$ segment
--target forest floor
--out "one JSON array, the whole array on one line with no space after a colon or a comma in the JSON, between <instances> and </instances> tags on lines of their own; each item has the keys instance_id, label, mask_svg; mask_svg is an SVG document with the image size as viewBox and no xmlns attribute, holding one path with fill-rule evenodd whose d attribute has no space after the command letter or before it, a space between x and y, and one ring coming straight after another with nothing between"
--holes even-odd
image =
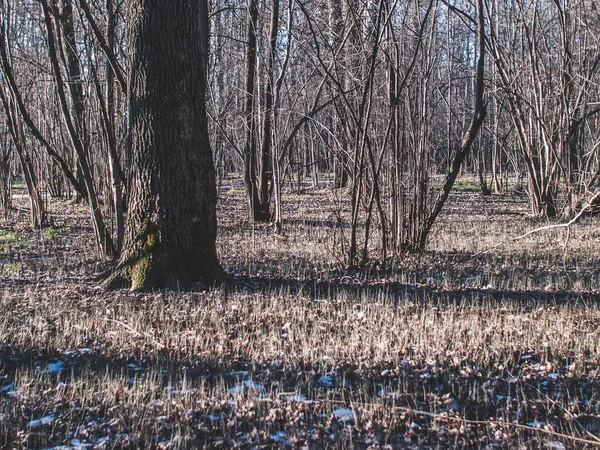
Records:
<instances>
[{"instance_id":1,"label":"forest floor","mask_svg":"<svg viewBox=\"0 0 600 450\"><path fill-rule=\"evenodd\" d=\"M546 225L530 217L525 196L482 196L460 182L432 233L427 252L417 255L392 255L386 267L375 261L366 272L345 272L343 262L349 234L347 204L342 192L322 186L284 194L284 235L273 234L271 225L249 225L241 185L234 180L225 182L220 192L218 249L222 264L234 277L234 286L206 291L134 293L127 290L103 291L94 278L108 266L97 259L87 209L65 201L48 201L53 226L40 232L29 229L27 203L17 195L9 220L0 224L0 448L106 449L111 448L552 448L600 448L600 222L588 219L568 229L551 229L513 240L529 230ZM370 254L377 255L377 236Z\"/></svg>"}]
</instances>

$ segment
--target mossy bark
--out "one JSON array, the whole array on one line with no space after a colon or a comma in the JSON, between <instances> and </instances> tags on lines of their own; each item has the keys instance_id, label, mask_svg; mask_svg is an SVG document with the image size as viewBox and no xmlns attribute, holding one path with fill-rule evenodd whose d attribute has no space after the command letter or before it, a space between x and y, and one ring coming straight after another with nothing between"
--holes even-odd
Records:
<instances>
[{"instance_id":1,"label":"mossy bark","mask_svg":"<svg viewBox=\"0 0 600 450\"><path fill-rule=\"evenodd\" d=\"M128 34L130 54L129 107L131 167L130 196L123 249L117 272L113 278L125 277L133 290L146 290L156 288L185 288L196 282L211 285L225 280L225 275L218 261L215 246L217 225L216 220L216 179L209 139L205 106L205 74L202 63L205 22L200 2L193 0L131 0L128 6Z\"/></svg>"}]
</instances>

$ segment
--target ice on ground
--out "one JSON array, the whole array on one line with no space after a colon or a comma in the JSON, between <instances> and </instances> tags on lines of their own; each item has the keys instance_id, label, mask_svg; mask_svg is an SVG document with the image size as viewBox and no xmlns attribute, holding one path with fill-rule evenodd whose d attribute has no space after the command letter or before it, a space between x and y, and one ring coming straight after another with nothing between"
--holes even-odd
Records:
<instances>
[{"instance_id":1,"label":"ice on ground","mask_svg":"<svg viewBox=\"0 0 600 450\"><path fill-rule=\"evenodd\" d=\"M58 373L63 371L64 369L64 362L59 360L55 360L57 361L48 364L47 368L47 372L50 373Z\"/></svg>"},{"instance_id":2,"label":"ice on ground","mask_svg":"<svg viewBox=\"0 0 600 450\"><path fill-rule=\"evenodd\" d=\"M338 408L334 410L333 409L332 413L334 417L340 421L344 422L348 421L352 421L356 419L356 414L352 409L346 408Z\"/></svg>"},{"instance_id":3,"label":"ice on ground","mask_svg":"<svg viewBox=\"0 0 600 450\"><path fill-rule=\"evenodd\" d=\"M254 390L255 391L260 392L264 391L264 387L262 385L258 384L251 380L243 380L242 382L237 384L229 390L229 394L232 395L237 393L246 392L250 390Z\"/></svg>"},{"instance_id":4,"label":"ice on ground","mask_svg":"<svg viewBox=\"0 0 600 450\"><path fill-rule=\"evenodd\" d=\"M40 427L41 426L50 425L55 419L54 415L43 416L42 418L30 421L27 425L27 428L31 429Z\"/></svg>"}]
</instances>

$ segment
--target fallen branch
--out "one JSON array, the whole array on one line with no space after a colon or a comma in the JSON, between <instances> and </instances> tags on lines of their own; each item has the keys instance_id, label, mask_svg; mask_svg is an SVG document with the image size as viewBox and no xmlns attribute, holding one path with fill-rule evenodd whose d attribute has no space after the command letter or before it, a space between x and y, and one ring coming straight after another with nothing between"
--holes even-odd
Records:
<instances>
[{"instance_id":1,"label":"fallen branch","mask_svg":"<svg viewBox=\"0 0 600 450\"><path fill-rule=\"evenodd\" d=\"M504 427L510 427L538 432L544 434L571 441L600 447L600 442L597 440L591 440L574 436L572 436L541 428L510 422L499 420L472 420L440 414L421 411L406 407L394 407L394 409L413 414L427 416L437 420L462 423L476 425L486 425L484 426L494 425Z\"/></svg>"},{"instance_id":2,"label":"fallen branch","mask_svg":"<svg viewBox=\"0 0 600 450\"><path fill-rule=\"evenodd\" d=\"M536 233L543 231L560 228L568 228L578 222L585 213L593 207L594 203L600 196L600 191L598 191L582 209L568 222L540 227L529 231L519 236L511 238L480 252L476 253L472 256L471 260L479 256L486 254L499 247L504 245L509 242L517 241Z\"/></svg>"},{"instance_id":3,"label":"fallen branch","mask_svg":"<svg viewBox=\"0 0 600 450\"><path fill-rule=\"evenodd\" d=\"M594 446L600 448L600 443L599 438L593 435L594 440L569 435L537 427L499 420L472 420L454 416L449 416L445 414L435 413L423 411L407 407L396 406L392 408L396 411L400 411L415 415L426 416L439 421L456 422L473 425L482 425L486 426L495 425L501 427L509 427L542 433L554 437ZM330 403L346 404L346 402L333 400ZM368 405L375 406L382 406L371 403L365 404L361 403L362 406Z\"/></svg>"},{"instance_id":4,"label":"fallen branch","mask_svg":"<svg viewBox=\"0 0 600 450\"><path fill-rule=\"evenodd\" d=\"M165 348L166 346L158 341L152 336L148 333L142 333L136 330L127 324L123 322L113 319L106 317L105 316L105 320L118 324L125 328L126 330L132 334L149 339L153 343L161 349Z\"/></svg>"}]
</instances>

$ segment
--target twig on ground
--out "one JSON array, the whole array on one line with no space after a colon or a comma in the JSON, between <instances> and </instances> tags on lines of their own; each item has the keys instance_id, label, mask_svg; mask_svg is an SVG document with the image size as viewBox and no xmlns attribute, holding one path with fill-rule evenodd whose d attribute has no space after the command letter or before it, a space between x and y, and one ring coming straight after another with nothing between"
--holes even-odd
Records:
<instances>
[{"instance_id":1,"label":"twig on ground","mask_svg":"<svg viewBox=\"0 0 600 450\"><path fill-rule=\"evenodd\" d=\"M106 317L105 316L105 320L118 324L125 328L130 333L138 336L146 338L156 345L158 347L162 349L166 347L166 346L158 341L152 336L148 333L142 333L136 330L127 324L123 322L113 319Z\"/></svg>"}]
</instances>

